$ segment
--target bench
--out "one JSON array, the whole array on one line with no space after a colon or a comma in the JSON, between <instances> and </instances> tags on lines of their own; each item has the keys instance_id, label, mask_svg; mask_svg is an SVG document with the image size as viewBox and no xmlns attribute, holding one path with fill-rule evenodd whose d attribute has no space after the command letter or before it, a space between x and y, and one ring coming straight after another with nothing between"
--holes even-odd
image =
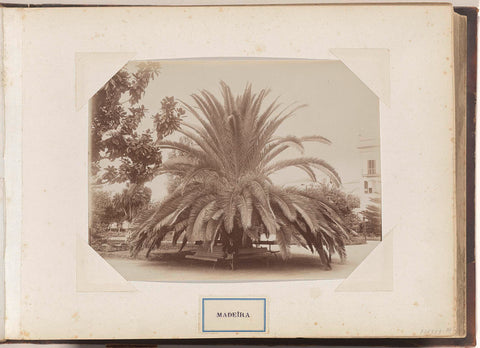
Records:
<instances>
[{"instance_id":1,"label":"bench","mask_svg":"<svg viewBox=\"0 0 480 348\"><path fill-rule=\"evenodd\" d=\"M263 258L268 256L269 252L266 248L242 248L235 254L226 254L223 250L222 245L215 245L211 251L209 247L200 246L193 255L186 255L185 258L191 259L212 262L214 263L213 268L219 263L225 262L229 264L232 270L236 268L238 261L256 258ZM267 257L267 265L269 264Z\"/></svg>"},{"instance_id":2,"label":"bench","mask_svg":"<svg viewBox=\"0 0 480 348\"><path fill-rule=\"evenodd\" d=\"M272 245L276 245L276 243L275 241L266 240L262 241L255 241L252 243L258 247L260 245L267 245L268 247L268 252L272 254L276 257L278 255L275 255L281 251L277 250L272 250L271 247Z\"/></svg>"},{"instance_id":3,"label":"bench","mask_svg":"<svg viewBox=\"0 0 480 348\"><path fill-rule=\"evenodd\" d=\"M204 245L199 245L199 246L193 255L186 255L185 258L197 260L214 262L214 268L218 262L229 261L228 257L222 249L222 246L218 245L213 246L212 250L208 247L202 246Z\"/></svg>"},{"instance_id":4,"label":"bench","mask_svg":"<svg viewBox=\"0 0 480 348\"><path fill-rule=\"evenodd\" d=\"M113 248L114 248L117 250L127 250L128 248L127 239L126 241L126 236L111 236L113 237L108 237L106 241L106 244Z\"/></svg>"}]
</instances>

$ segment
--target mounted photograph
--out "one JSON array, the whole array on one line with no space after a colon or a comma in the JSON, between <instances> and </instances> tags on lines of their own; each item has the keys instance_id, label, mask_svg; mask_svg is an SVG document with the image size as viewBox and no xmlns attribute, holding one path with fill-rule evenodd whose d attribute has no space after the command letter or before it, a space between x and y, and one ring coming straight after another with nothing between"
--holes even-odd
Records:
<instances>
[{"instance_id":1,"label":"mounted photograph","mask_svg":"<svg viewBox=\"0 0 480 348\"><path fill-rule=\"evenodd\" d=\"M130 61L97 91L89 103L89 245L128 281L202 282L342 279L347 277L382 240L381 179L379 110L379 99L344 63L335 60L225 59L192 59L184 60Z\"/></svg>"}]
</instances>

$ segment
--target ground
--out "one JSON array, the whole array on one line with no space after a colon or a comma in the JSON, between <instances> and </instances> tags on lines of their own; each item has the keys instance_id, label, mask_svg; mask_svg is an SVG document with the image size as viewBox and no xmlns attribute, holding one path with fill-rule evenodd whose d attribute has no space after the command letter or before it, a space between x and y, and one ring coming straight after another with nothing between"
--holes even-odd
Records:
<instances>
[{"instance_id":1,"label":"ground","mask_svg":"<svg viewBox=\"0 0 480 348\"><path fill-rule=\"evenodd\" d=\"M291 246L292 257L284 262L279 256L270 255L264 260L242 261L234 272L226 265L218 265L214 268L212 263L195 260L174 258L172 253L168 254L153 252L148 260L141 256L135 259L129 258L126 251L101 253L105 260L127 280L132 281L172 281L176 282L195 281L221 281L300 280L333 279L339 279L346 278L380 242L369 240L366 244L346 246L348 258L342 263L337 255L332 258L332 270L321 269L319 257L311 254L308 250L298 246Z\"/></svg>"}]
</instances>

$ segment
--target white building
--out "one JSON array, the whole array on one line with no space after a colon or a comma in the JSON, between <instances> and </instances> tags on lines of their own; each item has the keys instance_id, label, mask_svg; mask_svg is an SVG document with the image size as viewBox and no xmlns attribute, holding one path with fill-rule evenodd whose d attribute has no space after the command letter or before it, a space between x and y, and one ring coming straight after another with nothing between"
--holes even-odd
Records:
<instances>
[{"instance_id":1,"label":"white building","mask_svg":"<svg viewBox=\"0 0 480 348\"><path fill-rule=\"evenodd\" d=\"M360 206L357 210L360 212L365 210L368 205L375 204L370 200L373 198L381 198L381 176L380 153L380 144L378 138L371 138L359 137L357 148L361 164L358 170L358 179L350 182L344 182L343 184L345 192L359 196L360 202Z\"/></svg>"},{"instance_id":2,"label":"white building","mask_svg":"<svg viewBox=\"0 0 480 348\"><path fill-rule=\"evenodd\" d=\"M371 198L381 198L381 176L380 153L380 144L378 138L364 138L360 137L358 146L357 147L362 162L360 177L361 178L359 191L360 205L361 210L365 209L367 205L372 204Z\"/></svg>"}]
</instances>

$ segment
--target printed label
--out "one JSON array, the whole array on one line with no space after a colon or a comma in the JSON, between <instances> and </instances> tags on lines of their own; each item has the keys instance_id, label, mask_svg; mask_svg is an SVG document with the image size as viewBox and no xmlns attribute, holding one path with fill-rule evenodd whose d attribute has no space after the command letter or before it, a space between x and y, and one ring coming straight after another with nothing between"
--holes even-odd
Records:
<instances>
[{"instance_id":1,"label":"printed label","mask_svg":"<svg viewBox=\"0 0 480 348\"><path fill-rule=\"evenodd\" d=\"M202 332L266 332L266 298L202 298L202 326L201 328Z\"/></svg>"}]
</instances>

